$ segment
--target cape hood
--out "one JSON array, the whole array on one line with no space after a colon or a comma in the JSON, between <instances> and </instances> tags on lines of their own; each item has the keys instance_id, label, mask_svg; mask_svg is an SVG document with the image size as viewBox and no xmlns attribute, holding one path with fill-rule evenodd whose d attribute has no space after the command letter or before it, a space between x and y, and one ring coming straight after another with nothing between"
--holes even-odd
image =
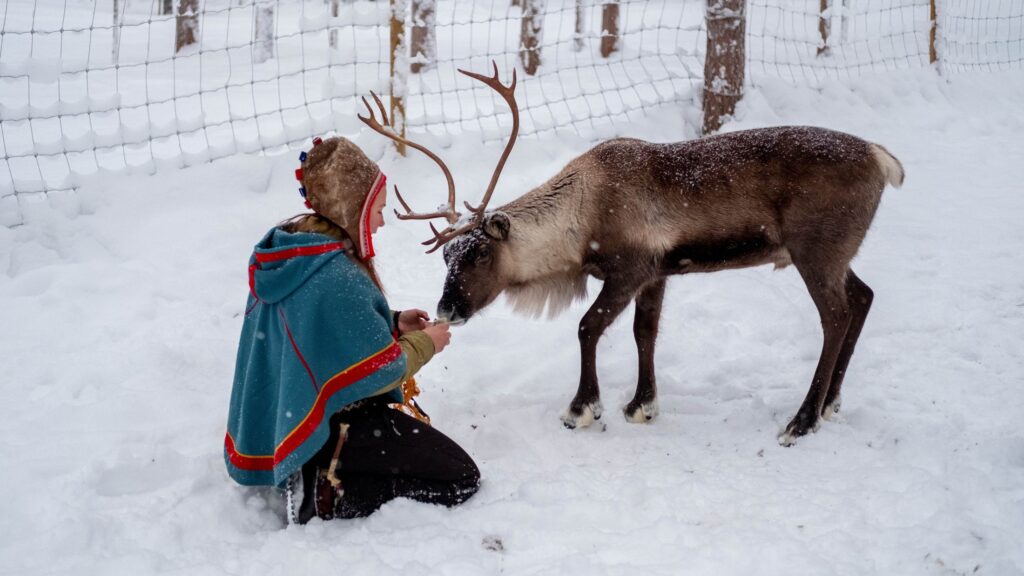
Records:
<instances>
[{"instance_id":1,"label":"cape hood","mask_svg":"<svg viewBox=\"0 0 1024 576\"><path fill-rule=\"evenodd\" d=\"M263 302L272 303L280 302L301 286L323 266L335 258L343 255L344 248L343 244L320 234L310 233L290 233L276 227L267 233L255 247L250 262L250 288L254 296Z\"/></svg>"}]
</instances>

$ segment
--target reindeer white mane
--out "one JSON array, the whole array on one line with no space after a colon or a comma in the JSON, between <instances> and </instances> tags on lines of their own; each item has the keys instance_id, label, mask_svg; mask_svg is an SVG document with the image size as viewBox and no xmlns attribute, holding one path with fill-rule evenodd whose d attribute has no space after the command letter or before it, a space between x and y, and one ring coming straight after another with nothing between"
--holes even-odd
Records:
<instances>
[{"instance_id":1,"label":"reindeer white mane","mask_svg":"<svg viewBox=\"0 0 1024 576\"><path fill-rule=\"evenodd\" d=\"M505 294L515 313L536 317L546 314L548 318L553 318L568 308L574 300L584 299L587 295L586 275L582 269L582 246L585 242L578 215L574 207L578 205L574 200L580 191L574 174L570 174L551 185L537 189L502 208L512 221L503 273L508 282Z\"/></svg>"},{"instance_id":2,"label":"reindeer white mane","mask_svg":"<svg viewBox=\"0 0 1024 576\"><path fill-rule=\"evenodd\" d=\"M552 276L536 280L528 284L512 286L508 287L505 292L507 299L516 313L536 318L546 314L548 318L554 318L567 309L574 300L581 300L587 296L586 277L582 275L566 275Z\"/></svg>"}]
</instances>

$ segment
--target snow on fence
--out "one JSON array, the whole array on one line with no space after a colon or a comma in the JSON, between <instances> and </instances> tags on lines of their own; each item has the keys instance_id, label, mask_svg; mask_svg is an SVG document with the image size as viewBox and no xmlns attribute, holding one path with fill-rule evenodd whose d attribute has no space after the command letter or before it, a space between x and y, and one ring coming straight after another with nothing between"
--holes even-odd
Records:
<instances>
[{"instance_id":1,"label":"snow on fence","mask_svg":"<svg viewBox=\"0 0 1024 576\"><path fill-rule=\"evenodd\" d=\"M185 166L244 152L278 152L330 131L352 135L363 128L356 118L369 91L392 96L408 131L428 131L438 136L474 131L485 139L502 138L510 117L489 89L458 74L457 68L486 71L495 59L505 79L513 65L519 69L523 137L567 130L593 138L614 134L615 125L640 116L656 105L686 101L699 108L705 61L706 0L6 0L0 15L0 226L19 225L25 204L61 195L96 173L151 172L163 166ZM797 82L929 66L943 72L1020 68L1024 0L750 0L745 3L747 83L769 75Z\"/></svg>"}]
</instances>

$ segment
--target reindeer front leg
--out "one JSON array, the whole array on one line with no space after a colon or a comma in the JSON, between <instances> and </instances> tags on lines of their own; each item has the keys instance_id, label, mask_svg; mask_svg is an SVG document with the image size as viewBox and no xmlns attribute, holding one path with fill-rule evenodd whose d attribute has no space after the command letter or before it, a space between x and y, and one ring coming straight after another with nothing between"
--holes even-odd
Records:
<instances>
[{"instance_id":1,"label":"reindeer front leg","mask_svg":"<svg viewBox=\"0 0 1024 576\"><path fill-rule=\"evenodd\" d=\"M666 283L667 279L661 278L643 288L636 298L636 305L633 331L638 351L639 365L639 373L636 391L634 397L623 409L624 416L629 421L635 423L644 423L653 420L657 413L657 393L654 366L654 352Z\"/></svg>"},{"instance_id":2,"label":"reindeer front leg","mask_svg":"<svg viewBox=\"0 0 1024 576\"><path fill-rule=\"evenodd\" d=\"M594 303L581 319L578 333L581 351L581 372L578 390L567 411L563 414L562 419L565 426L571 429L588 426L601 417L602 411L596 368L596 350L599 339L610 324L617 318L633 297L637 289L636 282L622 277L608 277L601 291Z\"/></svg>"}]
</instances>

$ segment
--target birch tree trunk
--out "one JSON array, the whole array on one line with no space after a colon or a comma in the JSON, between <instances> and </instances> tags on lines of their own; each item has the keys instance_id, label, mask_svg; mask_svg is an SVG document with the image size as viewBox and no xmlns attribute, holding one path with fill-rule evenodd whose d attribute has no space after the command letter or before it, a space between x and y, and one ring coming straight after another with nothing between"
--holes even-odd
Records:
<instances>
[{"instance_id":1,"label":"birch tree trunk","mask_svg":"<svg viewBox=\"0 0 1024 576\"><path fill-rule=\"evenodd\" d=\"M602 22L601 45L600 51L602 56L606 58L618 49L619 27L619 5L617 1L613 1L603 5L602 10Z\"/></svg>"},{"instance_id":2,"label":"birch tree trunk","mask_svg":"<svg viewBox=\"0 0 1024 576\"><path fill-rule=\"evenodd\" d=\"M574 42L574 47L576 51L580 51L584 46L584 40L583 36L585 28L584 24L585 24L586 13L583 4L583 0L576 0L575 7L575 19Z\"/></svg>"},{"instance_id":3,"label":"birch tree trunk","mask_svg":"<svg viewBox=\"0 0 1024 576\"><path fill-rule=\"evenodd\" d=\"M831 23L831 15L829 11L830 0L820 0L819 31L821 42L817 50L817 56L829 53L829 39Z\"/></svg>"},{"instance_id":4,"label":"birch tree trunk","mask_svg":"<svg viewBox=\"0 0 1024 576\"><path fill-rule=\"evenodd\" d=\"M435 29L436 21L434 0L413 0L412 5L411 57L412 61L410 67L411 73L418 73L422 70L433 68L436 58L436 40Z\"/></svg>"},{"instance_id":5,"label":"birch tree trunk","mask_svg":"<svg viewBox=\"0 0 1024 576\"><path fill-rule=\"evenodd\" d=\"M120 11L119 0L113 0L112 41L112 63L116 66L119 60L119 48L120 26Z\"/></svg>"},{"instance_id":6,"label":"birch tree trunk","mask_svg":"<svg viewBox=\"0 0 1024 576\"><path fill-rule=\"evenodd\" d=\"M331 27L328 34L329 38L329 48L337 48L338 32L337 28ZM333 18L338 18L340 11L340 4L339 0L328 0L330 5L330 13Z\"/></svg>"},{"instance_id":7,"label":"birch tree trunk","mask_svg":"<svg viewBox=\"0 0 1024 576\"><path fill-rule=\"evenodd\" d=\"M199 32L198 15L199 0L179 0L178 11L176 19L175 53L180 52L184 47L195 44L197 41Z\"/></svg>"}]
</instances>

